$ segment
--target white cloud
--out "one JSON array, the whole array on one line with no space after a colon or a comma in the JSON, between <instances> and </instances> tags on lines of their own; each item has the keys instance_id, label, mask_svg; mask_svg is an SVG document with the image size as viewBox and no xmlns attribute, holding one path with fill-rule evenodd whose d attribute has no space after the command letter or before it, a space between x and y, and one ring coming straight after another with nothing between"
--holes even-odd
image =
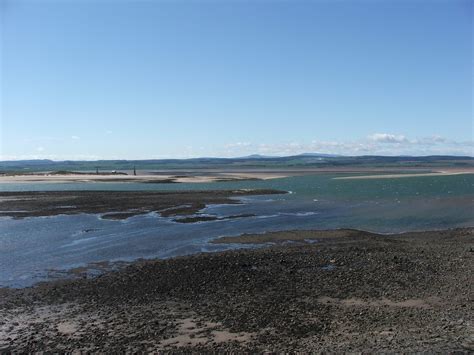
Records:
<instances>
[{"instance_id":1,"label":"white cloud","mask_svg":"<svg viewBox=\"0 0 474 355\"><path fill-rule=\"evenodd\" d=\"M428 145L434 145L447 142L449 141L445 138L438 135L433 135L433 136L418 138L411 141L413 144Z\"/></svg>"},{"instance_id":2,"label":"white cloud","mask_svg":"<svg viewBox=\"0 0 474 355\"><path fill-rule=\"evenodd\" d=\"M70 137L72 138L70 139L75 140L80 140L80 137L75 135L74 135Z\"/></svg>"},{"instance_id":3,"label":"white cloud","mask_svg":"<svg viewBox=\"0 0 474 355\"><path fill-rule=\"evenodd\" d=\"M234 143L230 143L225 145L226 148L230 148L243 147L248 147L252 146L252 143L248 142L238 142Z\"/></svg>"},{"instance_id":4,"label":"white cloud","mask_svg":"<svg viewBox=\"0 0 474 355\"><path fill-rule=\"evenodd\" d=\"M175 158L185 158L209 156L220 157L236 157L257 154L273 156L286 156L304 153L318 153L348 155L386 155L390 156L401 155L461 155L474 156L474 140L464 141L458 141L435 135L420 137L414 137L385 133L375 133L361 139L355 140L313 140L308 142L302 141L274 142L261 142L239 141L218 146L204 145L196 146L183 143L176 152L153 152L148 155L139 154L120 156L103 155L57 154L48 154L52 149L49 145L45 145L49 149L45 149L41 142L37 142L30 148L35 152L30 155L0 155L0 160L35 159L70 160L122 159Z\"/></svg>"},{"instance_id":5,"label":"white cloud","mask_svg":"<svg viewBox=\"0 0 474 355\"><path fill-rule=\"evenodd\" d=\"M445 138L438 135L434 135L430 137L432 141L437 142L446 142L446 139Z\"/></svg>"},{"instance_id":6,"label":"white cloud","mask_svg":"<svg viewBox=\"0 0 474 355\"><path fill-rule=\"evenodd\" d=\"M273 155L277 156L294 155L305 153L321 153L347 155L460 155L466 155L473 156L474 141L461 142L449 140L438 135L414 139L410 139L404 135L399 135L384 133L376 133L368 136L366 139L347 141L326 141L314 140L308 143L304 142L262 143L257 144L249 143L243 144L239 143L229 144L225 145L224 149L219 152L218 156L232 157L253 154Z\"/></svg>"},{"instance_id":7,"label":"white cloud","mask_svg":"<svg viewBox=\"0 0 474 355\"><path fill-rule=\"evenodd\" d=\"M373 141L383 143L403 143L408 141L406 137L403 135L397 135L385 133L377 133L370 135L368 138Z\"/></svg>"}]
</instances>

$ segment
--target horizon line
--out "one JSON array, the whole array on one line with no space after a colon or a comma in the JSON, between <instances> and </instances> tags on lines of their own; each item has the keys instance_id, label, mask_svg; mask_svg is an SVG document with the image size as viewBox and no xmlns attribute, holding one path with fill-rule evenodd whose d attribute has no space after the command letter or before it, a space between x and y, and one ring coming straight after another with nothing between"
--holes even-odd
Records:
<instances>
[{"instance_id":1,"label":"horizon line","mask_svg":"<svg viewBox=\"0 0 474 355\"><path fill-rule=\"evenodd\" d=\"M140 161L163 160L188 160L211 159L223 159L227 160L244 159L272 159L296 157L333 158L348 158L371 157L394 158L418 158L441 157L464 158L474 158L474 155L458 154L460 155L452 154L439 154L417 155L386 155L376 154L354 155L350 155L326 153L299 153L301 154L287 155L270 155L252 154L244 156L227 157L209 156L205 156L182 158L115 158L81 159L62 159L40 158L8 159L1 159L0 162L12 162L35 161L67 162L69 161L74 162L114 161Z\"/></svg>"}]
</instances>

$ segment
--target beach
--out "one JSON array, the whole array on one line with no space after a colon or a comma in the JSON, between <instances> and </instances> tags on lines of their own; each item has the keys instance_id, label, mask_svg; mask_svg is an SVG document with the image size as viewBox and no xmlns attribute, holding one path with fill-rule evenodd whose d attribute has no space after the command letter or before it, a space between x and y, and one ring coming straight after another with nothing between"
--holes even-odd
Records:
<instances>
[{"instance_id":1,"label":"beach","mask_svg":"<svg viewBox=\"0 0 474 355\"><path fill-rule=\"evenodd\" d=\"M151 172L145 171L135 175L132 173L109 173L97 174L84 172L56 173L47 172L43 173L13 174L6 174L0 175L0 184L5 183L67 183L78 182L131 183L202 183L234 181L262 180L287 177L289 175L282 172L245 172L231 172L227 173L208 171L210 172L202 172L184 171L180 173L175 171L171 172Z\"/></svg>"},{"instance_id":2,"label":"beach","mask_svg":"<svg viewBox=\"0 0 474 355\"><path fill-rule=\"evenodd\" d=\"M99 173L74 171L62 172L6 173L0 174L0 184L25 183L72 183L76 182L85 183L91 182L118 183L124 182L149 184L158 183L164 184L171 183L197 183L230 182L277 179L294 176L301 176L319 174L342 174L348 176L341 176L336 179L356 179L431 176L465 174L474 174L473 167L461 168L448 168L438 169L434 168L392 167L385 168L375 167L351 167L335 167L329 168L325 167L309 168L256 168L194 169L148 170L138 171L136 176L132 171L105 172Z\"/></svg>"},{"instance_id":3,"label":"beach","mask_svg":"<svg viewBox=\"0 0 474 355\"><path fill-rule=\"evenodd\" d=\"M2 352L69 351L154 351L205 352L226 351L249 352L281 351L392 352L474 352L474 309L473 304L474 230L470 228L385 235L352 230L324 231L295 231L266 234L246 235L244 240L235 237L234 243L275 243L264 248L195 255L162 260L138 261L121 270L93 278L47 282L31 288L0 290L0 348Z\"/></svg>"}]
</instances>

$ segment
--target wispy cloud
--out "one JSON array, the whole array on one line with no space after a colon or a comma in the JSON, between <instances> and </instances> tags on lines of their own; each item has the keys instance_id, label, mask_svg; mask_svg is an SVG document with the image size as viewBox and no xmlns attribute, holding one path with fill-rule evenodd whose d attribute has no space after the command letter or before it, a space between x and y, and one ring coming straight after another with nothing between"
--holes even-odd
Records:
<instances>
[{"instance_id":1,"label":"wispy cloud","mask_svg":"<svg viewBox=\"0 0 474 355\"><path fill-rule=\"evenodd\" d=\"M97 155L77 154L65 155L47 154L43 154L43 151L38 154L32 154L10 155L0 155L0 161L19 160L25 160L46 159L59 161L68 160L98 160L103 158Z\"/></svg>"},{"instance_id":2,"label":"wispy cloud","mask_svg":"<svg viewBox=\"0 0 474 355\"><path fill-rule=\"evenodd\" d=\"M70 139L75 140L80 140L80 137L75 135L74 135L70 137L72 138Z\"/></svg>"},{"instance_id":3,"label":"wispy cloud","mask_svg":"<svg viewBox=\"0 0 474 355\"><path fill-rule=\"evenodd\" d=\"M397 143L395 144L404 143L408 141L408 139L403 135L397 135L386 133L377 133L370 135L368 138L373 141L383 143Z\"/></svg>"},{"instance_id":4,"label":"wispy cloud","mask_svg":"<svg viewBox=\"0 0 474 355\"><path fill-rule=\"evenodd\" d=\"M250 142L238 142L234 143L230 143L225 145L225 148L231 149L236 148L243 148L252 146L252 143Z\"/></svg>"},{"instance_id":5,"label":"wispy cloud","mask_svg":"<svg viewBox=\"0 0 474 355\"><path fill-rule=\"evenodd\" d=\"M244 145L239 143L227 144L222 151L222 155L231 157L255 153L269 155L292 155L304 153L323 153L347 155L462 155L474 156L474 141L456 141L447 139L438 135L409 139L407 136L388 133L375 133L370 135L365 139L346 141L332 141L314 140L310 142L259 143L247 143Z\"/></svg>"},{"instance_id":6,"label":"wispy cloud","mask_svg":"<svg viewBox=\"0 0 474 355\"><path fill-rule=\"evenodd\" d=\"M126 159L171 158L185 158L209 156L218 157L235 157L256 154L275 156L282 156L295 155L303 153L317 153L336 154L352 156L361 155L461 155L474 156L474 140L464 141L453 140L439 135L432 135L424 137L410 137L404 134L384 133L375 133L357 140L313 140L309 142L302 141L276 142L254 142L242 140L218 146L209 146L203 145L197 146L186 144L181 145L178 152L173 153L169 152L152 151L146 156L137 155L131 156L101 156L93 154L87 155L74 153L66 154L51 154L52 149L48 146L47 142L36 141L36 144L31 147L31 153L23 155L0 155L0 160L39 159L66 160Z\"/></svg>"}]
</instances>

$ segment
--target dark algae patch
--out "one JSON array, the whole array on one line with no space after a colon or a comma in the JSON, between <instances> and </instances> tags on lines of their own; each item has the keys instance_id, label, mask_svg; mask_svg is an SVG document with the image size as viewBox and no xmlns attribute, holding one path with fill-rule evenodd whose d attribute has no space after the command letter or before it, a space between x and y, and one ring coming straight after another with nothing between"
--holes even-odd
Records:
<instances>
[{"instance_id":1,"label":"dark algae patch","mask_svg":"<svg viewBox=\"0 0 474 355\"><path fill-rule=\"evenodd\" d=\"M314 232L319 242L308 244L279 244L266 248L239 250L166 259L136 262L122 269L91 278L50 282L24 289L0 289L0 352L102 352L150 352L157 351L187 353L337 352L368 353L393 352L468 353L474 351L474 275L474 232L472 228L439 231L410 233L386 236L356 231ZM303 231L301 236L308 237L312 231ZM290 232L296 240L298 232Z\"/></svg>"},{"instance_id":2,"label":"dark algae patch","mask_svg":"<svg viewBox=\"0 0 474 355\"><path fill-rule=\"evenodd\" d=\"M182 223L192 223L210 221L221 220L225 220L241 218L255 217L257 215L253 214L241 214L237 215L223 216L222 217L211 215L205 215L201 216L199 215L187 217L178 218L174 219L175 222Z\"/></svg>"},{"instance_id":3,"label":"dark algae patch","mask_svg":"<svg viewBox=\"0 0 474 355\"><path fill-rule=\"evenodd\" d=\"M122 219L149 212L157 212L164 216L170 216L194 214L209 204L235 204L240 202L230 197L272 194L282 194L287 192L268 189L257 189L255 190L237 190L160 192L152 191L60 191L38 192L0 192L0 216L8 216L17 218L43 216L52 216L60 214L76 214L81 213L104 214L103 218Z\"/></svg>"}]
</instances>

